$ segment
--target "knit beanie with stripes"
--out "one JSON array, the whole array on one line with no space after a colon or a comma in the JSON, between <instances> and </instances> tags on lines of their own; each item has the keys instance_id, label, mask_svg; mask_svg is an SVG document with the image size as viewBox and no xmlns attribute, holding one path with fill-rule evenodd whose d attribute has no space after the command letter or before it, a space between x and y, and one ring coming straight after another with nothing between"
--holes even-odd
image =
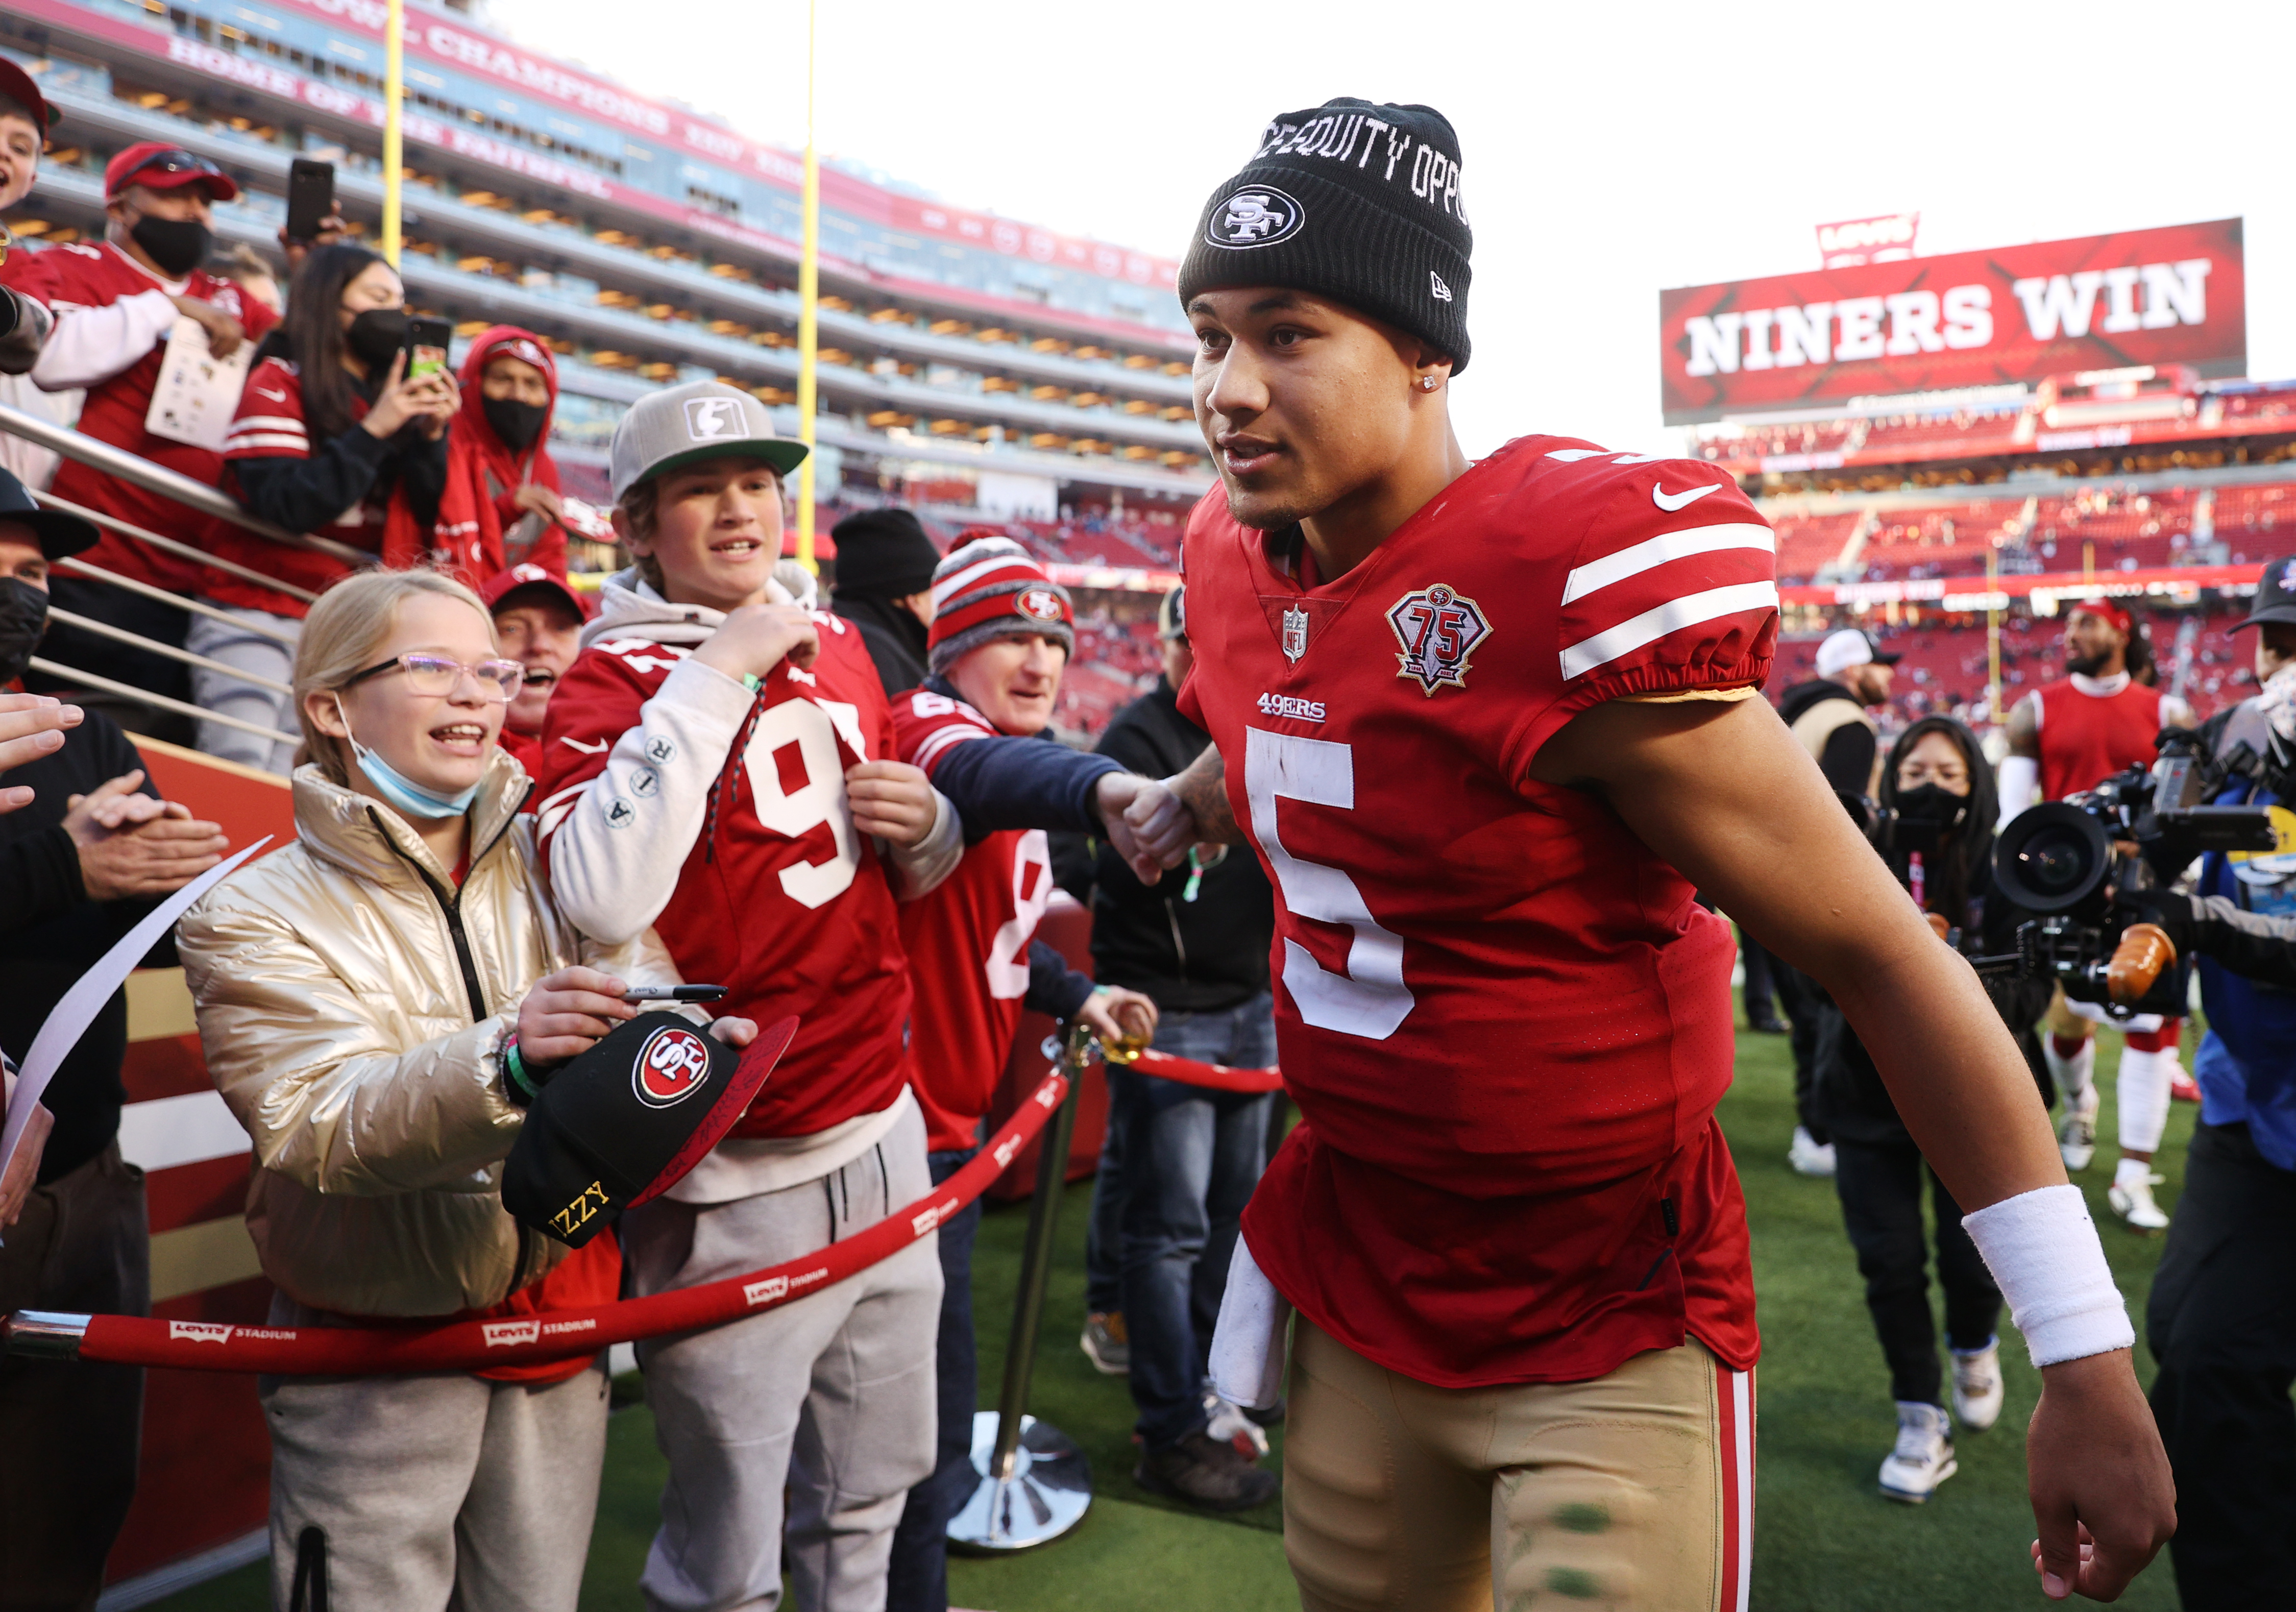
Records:
<instances>
[{"instance_id":1,"label":"knit beanie with stripes","mask_svg":"<svg viewBox=\"0 0 2296 1612\"><path fill-rule=\"evenodd\" d=\"M1051 580L1039 562L1017 543L1000 536L986 536L963 543L941 561L934 573L931 591L935 613L929 634L929 666L939 675L972 650L998 637L1027 633L1041 634L1055 640L1072 656L1075 649L1072 601L1066 589Z\"/></svg>"}]
</instances>

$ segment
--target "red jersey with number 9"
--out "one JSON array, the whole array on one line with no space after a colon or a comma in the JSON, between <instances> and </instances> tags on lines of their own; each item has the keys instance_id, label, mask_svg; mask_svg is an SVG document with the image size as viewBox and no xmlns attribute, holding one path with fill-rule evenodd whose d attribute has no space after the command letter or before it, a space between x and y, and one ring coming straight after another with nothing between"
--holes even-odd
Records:
<instances>
[{"instance_id":1,"label":"red jersey with number 9","mask_svg":"<svg viewBox=\"0 0 2296 1612\"><path fill-rule=\"evenodd\" d=\"M956 1150L977 1146L979 1123L990 1106L1019 1023L1029 979L1029 949L1054 889L1047 835L1041 830L997 831L967 847L956 871L925 896L900 906L901 936L910 963L914 1003L908 1057L912 1087L926 1116L931 1150ZM997 730L971 705L922 688L894 697L895 758L918 766L931 776L951 748L971 740L999 737Z\"/></svg>"},{"instance_id":2,"label":"red jersey with number 9","mask_svg":"<svg viewBox=\"0 0 2296 1612\"><path fill-rule=\"evenodd\" d=\"M1731 930L1600 798L1532 778L1539 747L1578 712L1608 699L1742 695L1766 676L1778 628L1772 531L1729 479L1697 462L1613 454L1563 438L1514 441L1456 479L1345 577L1319 585L1298 536L1239 527L1217 487L1193 511L1184 553L1194 668L1179 704L1218 744L1234 808L1278 888L1275 953L1279 1057L1303 1117L1250 1200L1243 1227L1259 1267L1304 1313L1359 1354L1422 1381L1450 1387L1592 1379L1640 1352L1698 1338L1735 1370L1759 1353L1742 1199L1713 1109L1732 1078Z\"/></svg>"},{"instance_id":3,"label":"red jersey with number 9","mask_svg":"<svg viewBox=\"0 0 2296 1612\"><path fill-rule=\"evenodd\" d=\"M732 1133L739 1137L805 1137L897 1101L906 1077L901 1059L910 998L893 892L872 839L854 827L843 775L857 762L890 759L892 731L882 683L857 632L834 617L816 613L821 653L809 672L783 661L760 681L732 746L714 754L686 752L665 740L644 757L647 765L618 778L608 773L614 746L633 732L690 648L660 640L652 624L603 635L577 656L550 700L542 757L538 839L554 872L565 820L594 789L611 835L666 835L657 814L673 773L708 790L696 836L676 869L674 892L641 902L685 980L726 985L729 994L715 1011L767 1023L792 1012L801 1020L795 1040ZM673 620L679 606L655 607Z\"/></svg>"}]
</instances>

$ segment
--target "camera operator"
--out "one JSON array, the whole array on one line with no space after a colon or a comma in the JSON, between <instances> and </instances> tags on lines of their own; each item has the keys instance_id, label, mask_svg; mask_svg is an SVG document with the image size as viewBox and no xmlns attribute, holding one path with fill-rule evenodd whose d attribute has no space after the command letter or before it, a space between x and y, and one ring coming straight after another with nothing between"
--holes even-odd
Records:
<instances>
[{"instance_id":1,"label":"camera operator","mask_svg":"<svg viewBox=\"0 0 2296 1612\"><path fill-rule=\"evenodd\" d=\"M2175 1474L2180 1521L2171 1551L2182 1603L2191 1612L2282 1605L2296 1575L2296 1434L2288 1399L2296 1373L2296 855L2212 852L2204 859L2196 895L2123 890L2119 904L2161 926L2180 958L2196 956L2209 1031L2194 1063L2203 1102L2188 1153L2185 1188L2147 1305L2148 1341L2161 1366L2150 1398ZM2263 691L2202 728L2204 751L2233 769L2213 803L2276 806L2290 798L2296 725L2296 560L2268 561L2247 626L2259 629L2254 661Z\"/></svg>"},{"instance_id":2,"label":"camera operator","mask_svg":"<svg viewBox=\"0 0 2296 1612\"><path fill-rule=\"evenodd\" d=\"M1962 1212L1915 1147L1868 1053L1838 1007L1821 993L1817 999L1814 1106L1833 1141L1836 1186L1898 1403L1898 1437L1879 1471L1882 1493L1891 1500L1919 1504L1956 1469L1929 1299L1921 1198L1926 1174L1936 1219L1935 1256L1952 1359L1952 1419L1972 1433L1993 1426L2004 1399L1997 1333L2002 1296L1962 1223ZM1974 733L1950 717L1931 716L1911 725L1893 745L1882 771L1877 847L1915 903L1969 950L2007 950L2023 913L1996 891L1991 872L1996 809L1991 773ZM2050 1000L2048 982L2019 978L1988 982L1988 994L2047 1093L2034 1025Z\"/></svg>"}]
</instances>

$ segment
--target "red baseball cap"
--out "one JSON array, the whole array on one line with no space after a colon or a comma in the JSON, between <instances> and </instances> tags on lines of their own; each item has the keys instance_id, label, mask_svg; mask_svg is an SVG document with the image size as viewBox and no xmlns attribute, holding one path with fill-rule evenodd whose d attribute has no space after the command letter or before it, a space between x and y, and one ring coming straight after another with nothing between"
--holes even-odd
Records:
<instances>
[{"instance_id":1,"label":"red baseball cap","mask_svg":"<svg viewBox=\"0 0 2296 1612\"><path fill-rule=\"evenodd\" d=\"M529 586L548 589L582 620L589 617L581 599L563 579L537 563L526 562L505 569L488 580L480 590L481 597L491 613L510 595Z\"/></svg>"},{"instance_id":2,"label":"red baseball cap","mask_svg":"<svg viewBox=\"0 0 2296 1612\"><path fill-rule=\"evenodd\" d=\"M37 125L44 131L53 127L60 119L61 112L45 102L32 77L18 64L0 56L0 97L16 102L31 114Z\"/></svg>"},{"instance_id":3,"label":"red baseball cap","mask_svg":"<svg viewBox=\"0 0 2296 1612\"><path fill-rule=\"evenodd\" d=\"M2083 599L2071 607L2076 610L2093 614L2108 622L2117 630L2124 634L2132 634L2134 630L2133 618L2126 609L2102 596Z\"/></svg>"},{"instance_id":4,"label":"red baseball cap","mask_svg":"<svg viewBox=\"0 0 2296 1612\"><path fill-rule=\"evenodd\" d=\"M143 142L127 147L111 159L105 168L105 193L107 200L115 199L133 184L154 190L172 189L193 184L205 184L213 200L231 201L240 193L238 184L211 161L176 146L163 142Z\"/></svg>"}]
</instances>

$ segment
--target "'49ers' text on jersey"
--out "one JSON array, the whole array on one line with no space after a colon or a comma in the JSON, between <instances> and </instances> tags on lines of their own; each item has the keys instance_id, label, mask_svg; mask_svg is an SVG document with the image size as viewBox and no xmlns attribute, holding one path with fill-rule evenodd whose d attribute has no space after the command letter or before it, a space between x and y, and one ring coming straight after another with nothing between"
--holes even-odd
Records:
<instances>
[{"instance_id":1,"label":"'49ers' text on jersey","mask_svg":"<svg viewBox=\"0 0 2296 1612\"><path fill-rule=\"evenodd\" d=\"M1455 481L1345 577L1318 585L1299 535L1240 528L1216 488L1193 512L1185 550L1194 668L1180 705L1218 744L1234 810L1276 884L1279 1057L1304 1117L1248 1207L1244 1227L1258 1263L1300 1310L1357 1351L1423 1381L1448 1386L1587 1379L1693 1333L1737 1370L1758 1352L1742 1199L1712 1109L1731 1077L1730 929L1599 798L1532 778L1538 749L1579 710L1615 698L1742 697L1767 675L1777 628L1773 533L1726 476L1695 462L1609 453L1564 438L1515 441Z\"/></svg>"},{"instance_id":2,"label":"'49ers' text on jersey","mask_svg":"<svg viewBox=\"0 0 2296 1612\"><path fill-rule=\"evenodd\" d=\"M816 611L821 652L809 671L783 661L762 679L728 753L687 756L663 741L637 766L610 773L610 756L689 650L641 634L603 637L578 654L551 699L545 723L540 839L547 864L559 855L558 836L577 798L594 790L611 841L662 831L652 816L673 769L708 777L708 806L653 927L685 979L729 986L721 1012L767 1023L792 1012L801 1020L794 1043L733 1133L743 1137L808 1135L897 1101L904 1081L902 1047L910 997L893 894L872 839L854 826L843 774L851 765L891 755L890 716L878 676L857 631Z\"/></svg>"},{"instance_id":3,"label":"'49ers' text on jersey","mask_svg":"<svg viewBox=\"0 0 2296 1612\"><path fill-rule=\"evenodd\" d=\"M989 1108L1018 1026L1029 981L1029 946L1054 889L1047 836L1042 830L1003 830L968 847L956 870L925 896L900 907L901 935L910 963L914 1003L909 1053L911 1084L927 1117L931 1150L953 1150L976 1146L978 1123ZM953 747L969 741L998 737L997 730L969 704L922 688L894 697L895 757L931 773Z\"/></svg>"}]
</instances>

